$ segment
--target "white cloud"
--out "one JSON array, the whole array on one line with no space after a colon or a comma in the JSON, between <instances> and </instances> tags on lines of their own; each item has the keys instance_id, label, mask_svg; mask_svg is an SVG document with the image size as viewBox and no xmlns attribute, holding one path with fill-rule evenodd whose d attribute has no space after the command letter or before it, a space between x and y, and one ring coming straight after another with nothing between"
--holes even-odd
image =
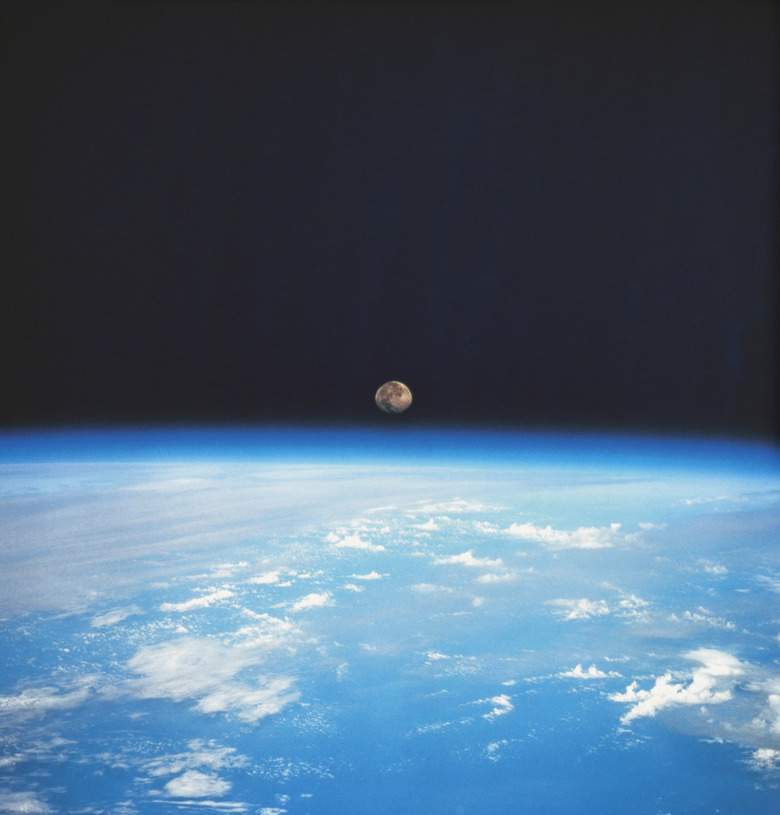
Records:
<instances>
[{"instance_id":1,"label":"white cloud","mask_svg":"<svg viewBox=\"0 0 780 815\"><path fill-rule=\"evenodd\" d=\"M500 527L490 522L484 521L477 521L473 524L475 531L479 534L496 534L500 531Z\"/></svg>"},{"instance_id":2,"label":"white cloud","mask_svg":"<svg viewBox=\"0 0 780 815\"><path fill-rule=\"evenodd\" d=\"M591 600L584 598L578 600L562 598L550 601L546 603L561 610L555 613L561 614L566 621L585 619L600 616L604 616L610 614L610 609L604 600L591 601Z\"/></svg>"},{"instance_id":3,"label":"white cloud","mask_svg":"<svg viewBox=\"0 0 780 815\"><path fill-rule=\"evenodd\" d=\"M278 677L270 679L265 679L262 687L252 689L244 684L232 683L212 690L199 700L197 707L199 711L207 714L232 711L238 711L238 717L245 721L255 722L262 718L280 712L286 704L299 698L299 693L290 691L294 679L287 677Z\"/></svg>"},{"instance_id":4,"label":"white cloud","mask_svg":"<svg viewBox=\"0 0 780 815\"><path fill-rule=\"evenodd\" d=\"M438 592L443 592L450 593L454 590L450 587L427 583L421 583L419 584L415 584L411 586L412 590L422 593L428 594Z\"/></svg>"},{"instance_id":5,"label":"white cloud","mask_svg":"<svg viewBox=\"0 0 780 815\"><path fill-rule=\"evenodd\" d=\"M496 762L500 760L501 756L501 748L505 746L509 743L507 739L503 739L498 741L490 743L484 748L483 754L488 760Z\"/></svg>"},{"instance_id":6,"label":"white cloud","mask_svg":"<svg viewBox=\"0 0 780 815\"><path fill-rule=\"evenodd\" d=\"M617 672L613 671L608 674L604 672L592 665L586 670L583 669L581 664L577 664L574 669L559 673L558 676L564 678L587 679L598 679L612 677L619 677L622 675Z\"/></svg>"},{"instance_id":7,"label":"white cloud","mask_svg":"<svg viewBox=\"0 0 780 815\"><path fill-rule=\"evenodd\" d=\"M250 763L246 756L237 753L235 748L221 746L214 740L193 739L188 742L186 752L165 755L151 759L143 767L151 777L158 777L166 775L175 775L184 771L198 768L216 771L227 768L231 769L245 767Z\"/></svg>"},{"instance_id":8,"label":"white cloud","mask_svg":"<svg viewBox=\"0 0 780 815\"><path fill-rule=\"evenodd\" d=\"M237 572L247 567L248 563L244 561L237 563L227 563L219 564L211 570L210 575L213 578L225 578L234 576Z\"/></svg>"},{"instance_id":9,"label":"white cloud","mask_svg":"<svg viewBox=\"0 0 780 815\"><path fill-rule=\"evenodd\" d=\"M255 584L266 585L279 584L282 574L282 570L273 570L251 578L248 582Z\"/></svg>"},{"instance_id":10,"label":"white cloud","mask_svg":"<svg viewBox=\"0 0 780 815\"><path fill-rule=\"evenodd\" d=\"M501 573L488 573L481 575L476 578L476 582L484 584L502 583L513 582L517 580L520 574L515 570L509 570Z\"/></svg>"},{"instance_id":11,"label":"white cloud","mask_svg":"<svg viewBox=\"0 0 780 815\"><path fill-rule=\"evenodd\" d=\"M509 696L505 694L502 694L491 698L483 700L479 700L479 703L487 702L493 705L493 709L488 713L482 715L484 719L492 720L500 716L505 715L513 710L513 705Z\"/></svg>"},{"instance_id":12,"label":"white cloud","mask_svg":"<svg viewBox=\"0 0 780 815\"><path fill-rule=\"evenodd\" d=\"M215 796L221 796L229 792L232 786L230 782L219 778L215 775L202 773L195 770L188 770L180 776L171 780L165 785L165 789L168 794L175 797L196 798L201 798Z\"/></svg>"},{"instance_id":13,"label":"white cloud","mask_svg":"<svg viewBox=\"0 0 780 815\"><path fill-rule=\"evenodd\" d=\"M329 533L324 540L331 543L337 548L343 548L354 549L377 552L381 552L385 551L385 547L380 544L373 544L360 538L359 534L347 535L340 537L334 533Z\"/></svg>"},{"instance_id":14,"label":"white cloud","mask_svg":"<svg viewBox=\"0 0 780 815\"><path fill-rule=\"evenodd\" d=\"M10 695L0 696L0 715L8 715L21 719L42 715L52 710L64 710L77 707L86 702L90 697L94 696L101 681L100 677L94 676L84 676L78 678L68 689L64 689L50 686L30 687L26 688L16 695Z\"/></svg>"},{"instance_id":15,"label":"white cloud","mask_svg":"<svg viewBox=\"0 0 780 815\"><path fill-rule=\"evenodd\" d=\"M343 588L350 591L354 592L359 593L364 591L364 587L354 584L346 583Z\"/></svg>"},{"instance_id":16,"label":"white cloud","mask_svg":"<svg viewBox=\"0 0 780 815\"><path fill-rule=\"evenodd\" d=\"M244 721L253 722L279 711L299 698L300 694L291 688L295 680L288 677L257 677L252 685L234 678L242 671L261 662L265 649L229 647L218 641L206 638L185 637L171 642L141 647L127 663L128 668L139 676L125 682L124 691L135 698L168 698L178 702L187 699L196 699L195 709L205 713L234 713Z\"/></svg>"},{"instance_id":17,"label":"white cloud","mask_svg":"<svg viewBox=\"0 0 780 815\"><path fill-rule=\"evenodd\" d=\"M703 624L714 628L718 628L726 630L736 630L736 624L724 618L713 615L710 611L700 605L696 611L685 610L680 617L673 613L668 618L674 622L691 622Z\"/></svg>"},{"instance_id":18,"label":"white cloud","mask_svg":"<svg viewBox=\"0 0 780 815\"><path fill-rule=\"evenodd\" d=\"M427 501L421 501L415 511L426 514L437 515L448 513L456 513L479 512L494 511L502 509L504 507L460 499L453 499L455 500L438 503L434 503Z\"/></svg>"},{"instance_id":19,"label":"white cloud","mask_svg":"<svg viewBox=\"0 0 780 815\"><path fill-rule=\"evenodd\" d=\"M128 617L143 613L138 606L129 606L131 607L118 608L104 613L93 618L91 622L91 626L96 628L114 625L124 620Z\"/></svg>"},{"instance_id":20,"label":"white cloud","mask_svg":"<svg viewBox=\"0 0 780 815\"><path fill-rule=\"evenodd\" d=\"M590 549L611 547L620 529L620 523L613 523L607 527L581 527L572 531L557 530L549 526L541 527L531 523L525 523L521 524L513 523L505 532L510 535L524 540L541 542L554 549Z\"/></svg>"},{"instance_id":21,"label":"white cloud","mask_svg":"<svg viewBox=\"0 0 780 815\"><path fill-rule=\"evenodd\" d=\"M683 705L707 705L723 703L731 699L736 682L745 675L745 666L734 657L723 651L702 648L684 655L687 659L701 663L700 667L693 670L690 684L675 683L670 672L658 677L650 690L640 690L636 681L632 682L623 693L618 693L608 696L612 701L632 704L631 708L620 720L626 724L637 718L647 716L652 717L665 708Z\"/></svg>"},{"instance_id":22,"label":"white cloud","mask_svg":"<svg viewBox=\"0 0 780 815\"><path fill-rule=\"evenodd\" d=\"M766 748L760 748L753 751L749 764L753 769L763 771L775 771L780 770L780 749Z\"/></svg>"},{"instance_id":23,"label":"white cloud","mask_svg":"<svg viewBox=\"0 0 780 815\"><path fill-rule=\"evenodd\" d=\"M724 576L728 574L728 569L725 565L706 560L701 558L698 562L702 569L707 573L719 576Z\"/></svg>"},{"instance_id":24,"label":"white cloud","mask_svg":"<svg viewBox=\"0 0 780 815\"><path fill-rule=\"evenodd\" d=\"M428 521L422 524L416 524L412 526L418 530L429 531L437 531L441 528L439 526L432 517Z\"/></svg>"},{"instance_id":25,"label":"white cloud","mask_svg":"<svg viewBox=\"0 0 780 815\"><path fill-rule=\"evenodd\" d=\"M265 613L259 613L243 608L243 613L255 621L253 625L243 626L235 632L234 637L239 647L262 648L289 646L292 639L300 636L301 632L299 628L287 618L281 619Z\"/></svg>"},{"instance_id":26,"label":"white cloud","mask_svg":"<svg viewBox=\"0 0 780 815\"><path fill-rule=\"evenodd\" d=\"M33 792L4 792L0 791L0 811L15 815L48 815L54 811Z\"/></svg>"},{"instance_id":27,"label":"white cloud","mask_svg":"<svg viewBox=\"0 0 780 815\"><path fill-rule=\"evenodd\" d=\"M299 600L291 606L291 610L295 612L315 608L333 605L332 594L328 591L320 593L310 593Z\"/></svg>"},{"instance_id":28,"label":"white cloud","mask_svg":"<svg viewBox=\"0 0 780 815\"><path fill-rule=\"evenodd\" d=\"M190 611L194 609L206 608L216 603L234 596L233 592L227 589L221 589L215 591L210 594L179 603L163 603L160 607L160 611L174 611L183 612Z\"/></svg>"},{"instance_id":29,"label":"white cloud","mask_svg":"<svg viewBox=\"0 0 780 815\"><path fill-rule=\"evenodd\" d=\"M377 571L373 571L369 573L364 575L354 574L350 576L354 579L363 580L379 580L388 575L383 575L376 572Z\"/></svg>"},{"instance_id":30,"label":"white cloud","mask_svg":"<svg viewBox=\"0 0 780 815\"><path fill-rule=\"evenodd\" d=\"M452 564L460 564L468 567L489 568L503 567L503 561L500 559L478 558L473 555L473 550L469 550L458 555L435 559L434 563L439 565Z\"/></svg>"}]
</instances>

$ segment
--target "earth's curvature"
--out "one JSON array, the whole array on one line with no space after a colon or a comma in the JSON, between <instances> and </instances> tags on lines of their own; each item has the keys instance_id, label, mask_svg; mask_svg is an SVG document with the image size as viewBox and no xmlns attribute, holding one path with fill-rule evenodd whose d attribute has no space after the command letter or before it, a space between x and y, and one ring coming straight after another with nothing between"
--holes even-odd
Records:
<instances>
[{"instance_id":1,"label":"earth's curvature","mask_svg":"<svg viewBox=\"0 0 780 815\"><path fill-rule=\"evenodd\" d=\"M757 444L529 434L396 433L269 429L260 431L0 436L0 813L332 813L765 813L780 808L780 474L776 449Z\"/></svg>"}]
</instances>

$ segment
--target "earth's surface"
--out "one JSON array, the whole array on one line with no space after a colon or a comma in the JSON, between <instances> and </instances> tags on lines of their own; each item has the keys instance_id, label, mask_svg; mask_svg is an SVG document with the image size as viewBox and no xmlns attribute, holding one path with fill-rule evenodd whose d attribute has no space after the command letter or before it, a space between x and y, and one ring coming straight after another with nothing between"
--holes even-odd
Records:
<instances>
[{"instance_id":1,"label":"earth's surface","mask_svg":"<svg viewBox=\"0 0 780 815\"><path fill-rule=\"evenodd\" d=\"M335 815L345 813L600 813L766 813L780 811L780 477L776 449L758 445L629 438L503 434L265 430L257 431L0 436L0 811L14 813L159 813L192 812Z\"/></svg>"}]
</instances>

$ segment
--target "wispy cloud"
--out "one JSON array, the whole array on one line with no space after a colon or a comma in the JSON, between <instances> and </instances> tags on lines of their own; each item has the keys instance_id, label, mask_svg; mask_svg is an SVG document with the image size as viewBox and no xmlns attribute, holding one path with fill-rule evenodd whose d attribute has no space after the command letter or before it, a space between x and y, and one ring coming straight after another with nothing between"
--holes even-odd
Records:
<instances>
[{"instance_id":1,"label":"wispy cloud","mask_svg":"<svg viewBox=\"0 0 780 815\"><path fill-rule=\"evenodd\" d=\"M141 614L142 610L137 606L129 606L127 607L114 609L94 617L91 622L91 626L97 628L111 626L121 622L131 616Z\"/></svg>"},{"instance_id":2,"label":"wispy cloud","mask_svg":"<svg viewBox=\"0 0 780 815\"><path fill-rule=\"evenodd\" d=\"M421 501L414 511L425 514L436 515L451 513L463 513L496 511L504 508L503 507L479 502L460 499L454 499L450 501L439 502Z\"/></svg>"},{"instance_id":3,"label":"wispy cloud","mask_svg":"<svg viewBox=\"0 0 780 815\"><path fill-rule=\"evenodd\" d=\"M558 530L550 526L541 527L531 523L525 523L521 524L513 523L505 532L511 536L530 541L540 542L553 549L590 549L612 547L622 525L614 523L607 527L580 527L572 531Z\"/></svg>"},{"instance_id":4,"label":"wispy cloud","mask_svg":"<svg viewBox=\"0 0 780 815\"><path fill-rule=\"evenodd\" d=\"M669 619L676 623L691 623L705 625L712 628L717 628L725 630L736 630L735 623L719 616L715 615L703 606L699 606L695 611L686 610L680 615L673 613L669 615Z\"/></svg>"},{"instance_id":5,"label":"wispy cloud","mask_svg":"<svg viewBox=\"0 0 780 815\"><path fill-rule=\"evenodd\" d=\"M103 682L101 677L94 675L84 675L71 682L65 688L46 685L27 687L17 694L0 696L0 716L10 716L18 720L22 720L35 716L40 716L55 710L67 710L80 706L96 695L97 689Z\"/></svg>"},{"instance_id":6,"label":"wispy cloud","mask_svg":"<svg viewBox=\"0 0 780 815\"><path fill-rule=\"evenodd\" d=\"M238 753L235 748L222 746L214 740L194 739L189 741L185 752L163 755L149 760L143 767L151 777L157 777L176 774L193 769L216 771L228 768L232 769L248 766L249 761L247 757Z\"/></svg>"},{"instance_id":7,"label":"wispy cloud","mask_svg":"<svg viewBox=\"0 0 780 815\"><path fill-rule=\"evenodd\" d=\"M419 593L428 594L439 592L451 593L454 590L450 587L428 583L419 583L411 586L411 589Z\"/></svg>"},{"instance_id":8,"label":"wispy cloud","mask_svg":"<svg viewBox=\"0 0 780 815\"><path fill-rule=\"evenodd\" d=\"M415 524L411 526L416 529L424 531L438 531L440 527L433 518L431 518L424 523L420 524Z\"/></svg>"},{"instance_id":9,"label":"wispy cloud","mask_svg":"<svg viewBox=\"0 0 780 815\"><path fill-rule=\"evenodd\" d=\"M611 614L610 609L606 602L602 599L593 601L586 598L578 599L571 599L559 598L546 603L556 608L556 613L563 616L563 619L567 621L587 619L594 617L605 616Z\"/></svg>"},{"instance_id":10,"label":"wispy cloud","mask_svg":"<svg viewBox=\"0 0 780 815\"><path fill-rule=\"evenodd\" d=\"M697 560L697 562L701 569L707 573L718 576L724 576L728 574L728 568L723 564L703 559Z\"/></svg>"},{"instance_id":11,"label":"wispy cloud","mask_svg":"<svg viewBox=\"0 0 780 815\"><path fill-rule=\"evenodd\" d=\"M23 792L6 792L0 791L0 811L16 815L48 815L55 812L52 808L35 793L27 791Z\"/></svg>"},{"instance_id":12,"label":"wispy cloud","mask_svg":"<svg viewBox=\"0 0 780 815\"><path fill-rule=\"evenodd\" d=\"M488 573L478 576L474 581L482 584L496 584L513 582L519 579L521 572L517 570L507 570L499 573ZM533 567L522 571L524 573L533 573Z\"/></svg>"},{"instance_id":13,"label":"wispy cloud","mask_svg":"<svg viewBox=\"0 0 780 815\"><path fill-rule=\"evenodd\" d=\"M255 722L266 716L277 713L301 696L293 687L294 681L291 677L275 677L257 676L252 683L237 680L237 675L246 669L262 662L264 650L259 648L232 648L219 641L207 638L186 637L169 642L140 648L127 664L128 668L138 676L125 682L123 691L136 698L167 698L176 701L196 699L195 709L204 713L233 713L246 722Z\"/></svg>"},{"instance_id":14,"label":"wispy cloud","mask_svg":"<svg viewBox=\"0 0 780 815\"><path fill-rule=\"evenodd\" d=\"M440 565L453 564L457 564L469 567L484 568L492 568L503 567L503 561L500 559L480 558L473 556L473 550L469 550L460 554L447 557L434 559L434 563Z\"/></svg>"},{"instance_id":15,"label":"wispy cloud","mask_svg":"<svg viewBox=\"0 0 780 815\"><path fill-rule=\"evenodd\" d=\"M160 611L171 611L184 612L208 607L223 600L231 598L235 595L231 590L225 589L216 590L209 594L179 603L163 603L160 607Z\"/></svg>"}]
</instances>

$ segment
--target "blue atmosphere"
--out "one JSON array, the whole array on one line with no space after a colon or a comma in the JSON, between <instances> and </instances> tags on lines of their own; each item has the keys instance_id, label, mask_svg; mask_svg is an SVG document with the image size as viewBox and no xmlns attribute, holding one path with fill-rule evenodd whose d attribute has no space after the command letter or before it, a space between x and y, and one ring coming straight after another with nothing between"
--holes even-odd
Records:
<instances>
[{"instance_id":1,"label":"blue atmosphere","mask_svg":"<svg viewBox=\"0 0 780 815\"><path fill-rule=\"evenodd\" d=\"M258 813L262 815L330 815L334 813L638 813L765 813L780 807L780 468L777 450L769 445L651 437L411 430L400 432L270 428L5 433L0 443L0 813Z\"/></svg>"}]
</instances>

